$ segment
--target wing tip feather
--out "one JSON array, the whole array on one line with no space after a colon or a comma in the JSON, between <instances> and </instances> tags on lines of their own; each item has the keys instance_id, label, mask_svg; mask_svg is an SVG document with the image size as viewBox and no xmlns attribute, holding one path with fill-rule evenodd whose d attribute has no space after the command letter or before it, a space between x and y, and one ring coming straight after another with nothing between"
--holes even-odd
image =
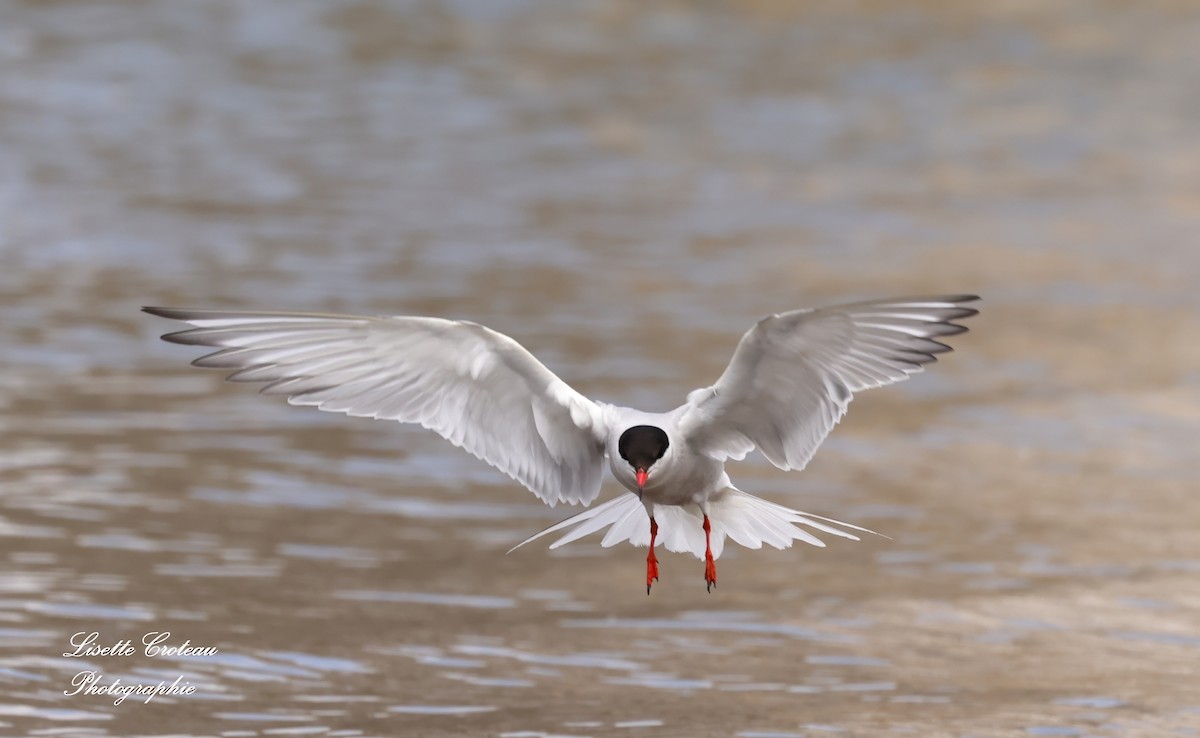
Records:
<instances>
[{"instance_id":1,"label":"wing tip feather","mask_svg":"<svg viewBox=\"0 0 1200 738\"><path fill-rule=\"evenodd\" d=\"M160 338L165 342L183 345L214 345L203 340L202 335L196 335L200 329L189 329L163 334Z\"/></svg>"},{"instance_id":2,"label":"wing tip feather","mask_svg":"<svg viewBox=\"0 0 1200 738\"><path fill-rule=\"evenodd\" d=\"M183 320L185 315L192 312L184 309L160 306L143 306L139 309L145 313L159 317L177 320Z\"/></svg>"}]
</instances>

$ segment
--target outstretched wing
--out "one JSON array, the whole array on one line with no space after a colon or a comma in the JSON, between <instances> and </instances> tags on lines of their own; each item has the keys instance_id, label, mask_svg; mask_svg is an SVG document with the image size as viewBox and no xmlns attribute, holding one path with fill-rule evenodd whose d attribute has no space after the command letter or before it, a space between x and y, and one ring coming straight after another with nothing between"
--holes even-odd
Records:
<instances>
[{"instance_id":1,"label":"outstretched wing","mask_svg":"<svg viewBox=\"0 0 1200 738\"><path fill-rule=\"evenodd\" d=\"M713 386L690 392L679 426L692 448L719 460L740 459L757 447L772 464L784 470L803 468L845 412L855 392L902 381L951 348L937 339L967 331L953 322L979 312L963 304L979 299L971 294L950 296L889 299L775 314L761 320L743 336L726 370Z\"/></svg>"},{"instance_id":2,"label":"outstretched wing","mask_svg":"<svg viewBox=\"0 0 1200 738\"><path fill-rule=\"evenodd\" d=\"M379 317L294 313L234 312L146 307L145 312L191 324L195 328L162 336L167 341L220 348L192 363L197 366L236 369L229 380L267 383L262 393L287 396L289 403L352 415L417 423L434 431L523 484L546 503L590 503L600 491L606 430L602 408L568 386L513 339L475 323L420 317Z\"/></svg>"}]
</instances>

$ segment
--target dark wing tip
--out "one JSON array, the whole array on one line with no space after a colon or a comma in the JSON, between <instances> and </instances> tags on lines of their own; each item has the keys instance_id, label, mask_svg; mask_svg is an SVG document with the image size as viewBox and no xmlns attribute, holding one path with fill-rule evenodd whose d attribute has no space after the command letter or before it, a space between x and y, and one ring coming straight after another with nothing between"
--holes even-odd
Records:
<instances>
[{"instance_id":1,"label":"dark wing tip","mask_svg":"<svg viewBox=\"0 0 1200 738\"><path fill-rule=\"evenodd\" d=\"M959 305L965 303L977 302L981 299L979 295L966 293L956 294L940 296L930 299L937 301Z\"/></svg>"},{"instance_id":2,"label":"dark wing tip","mask_svg":"<svg viewBox=\"0 0 1200 738\"><path fill-rule=\"evenodd\" d=\"M968 331L967 327L955 323L942 321L928 323L927 335L942 338L954 336Z\"/></svg>"},{"instance_id":3,"label":"dark wing tip","mask_svg":"<svg viewBox=\"0 0 1200 738\"><path fill-rule=\"evenodd\" d=\"M151 306L144 306L140 309L146 313L159 317L176 320L185 321L195 318L206 311L193 309Z\"/></svg>"},{"instance_id":4,"label":"dark wing tip","mask_svg":"<svg viewBox=\"0 0 1200 738\"><path fill-rule=\"evenodd\" d=\"M183 345L214 345L203 338L204 332L200 330L192 329L169 333L160 336L161 340L172 343Z\"/></svg>"},{"instance_id":5,"label":"dark wing tip","mask_svg":"<svg viewBox=\"0 0 1200 738\"><path fill-rule=\"evenodd\" d=\"M977 302L981 299L977 294L961 294L945 297L945 301L956 305L952 312L937 324L947 326L958 329L954 332L940 334L946 336L956 335L967 332L968 328L951 321L963 320L979 314L980 310L970 307L961 307L963 303Z\"/></svg>"},{"instance_id":6,"label":"dark wing tip","mask_svg":"<svg viewBox=\"0 0 1200 738\"><path fill-rule=\"evenodd\" d=\"M140 311L159 317L182 321L186 320L188 311L176 308L149 306L143 306ZM187 345L194 345L198 342L192 338L188 338L188 334L192 333L191 329L165 334L159 337L166 342Z\"/></svg>"},{"instance_id":7,"label":"dark wing tip","mask_svg":"<svg viewBox=\"0 0 1200 738\"><path fill-rule=\"evenodd\" d=\"M958 307L946 308L942 310L941 319L939 322L948 322L956 320L968 318L978 314L979 310L972 308Z\"/></svg>"}]
</instances>

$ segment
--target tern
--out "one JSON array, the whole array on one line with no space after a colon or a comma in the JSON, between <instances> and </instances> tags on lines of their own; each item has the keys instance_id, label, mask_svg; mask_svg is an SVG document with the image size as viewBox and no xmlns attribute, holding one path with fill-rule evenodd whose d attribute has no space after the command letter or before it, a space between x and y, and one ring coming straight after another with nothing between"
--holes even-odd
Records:
<instances>
[{"instance_id":1,"label":"tern","mask_svg":"<svg viewBox=\"0 0 1200 738\"><path fill-rule=\"evenodd\" d=\"M521 483L546 504L592 504L599 494L606 460L612 475L628 492L539 532L513 549L549 534L569 531L550 545L551 549L608 528L601 544L606 547L625 541L647 547L646 592L659 577L656 545L704 559L707 591L716 586L716 564L727 537L747 548L788 548L795 539L821 548L826 544L803 527L853 540L869 529L778 505L734 488L725 466L756 449L780 470L802 470L846 411L854 393L904 380L952 348L940 340L967 330L955 322L976 314L974 294L884 299L778 313L764 317L744 334L725 370L713 385L689 392L685 403L666 413L647 412L588 399L559 378L514 339L476 323L428 317L232 311L145 307L144 312L190 324L193 328L163 335L164 341L219 349L193 361L196 366L236 370L229 381L266 383L262 393L286 396L289 403L359 416L421 424Z\"/></svg>"}]
</instances>

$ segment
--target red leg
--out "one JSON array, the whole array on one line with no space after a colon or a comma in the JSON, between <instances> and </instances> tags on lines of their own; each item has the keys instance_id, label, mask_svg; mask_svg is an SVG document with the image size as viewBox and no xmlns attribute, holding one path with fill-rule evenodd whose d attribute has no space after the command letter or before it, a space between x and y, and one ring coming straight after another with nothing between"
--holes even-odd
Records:
<instances>
[{"instance_id":1,"label":"red leg","mask_svg":"<svg viewBox=\"0 0 1200 738\"><path fill-rule=\"evenodd\" d=\"M706 537L705 570L705 578L708 593L717 584L715 561L712 554L710 541L711 527L708 516L704 514L703 523L703 527Z\"/></svg>"},{"instance_id":2,"label":"red leg","mask_svg":"<svg viewBox=\"0 0 1200 738\"><path fill-rule=\"evenodd\" d=\"M658 580L659 576L657 561L655 554L655 543L658 527L655 520L652 516L650 519L650 541L649 550L646 561L647 563L647 574L646 578L647 594L650 594L652 582Z\"/></svg>"}]
</instances>

